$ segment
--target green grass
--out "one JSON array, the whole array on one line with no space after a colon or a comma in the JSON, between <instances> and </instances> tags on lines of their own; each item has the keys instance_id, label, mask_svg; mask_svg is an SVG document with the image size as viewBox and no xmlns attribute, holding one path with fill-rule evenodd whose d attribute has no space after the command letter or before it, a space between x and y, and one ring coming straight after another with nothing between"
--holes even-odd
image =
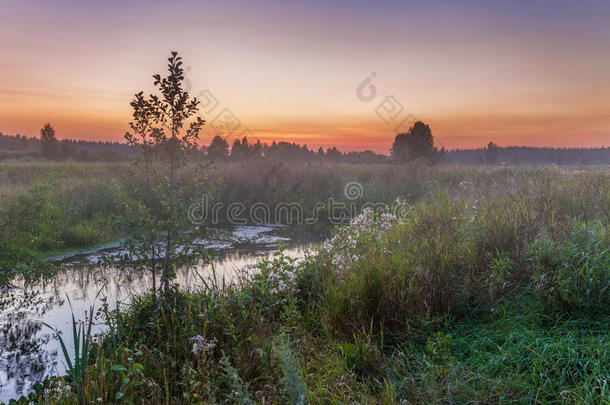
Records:
<instances>
[{"instance_id":1,"label":"green grass","mask_svg":"<svg viewBox=\"0 0 610 405\"><path fill-rule=\"evenodd\" d=\"M496 308L504 313L487 323L482 323L478 320L460 323L451 332L454 337L455 368L479 376L485 376L494 384L505 384L505 397L498 396L499 400L512 400L523 403L559 403L564 402L599 403L610 399L610 389L608 385L610 373L609 353L610 335L608 331L608 318L577 314L567 319L545 325L549 320L542 313L536 313L536 308L517 308L513 306Z\"/></svg>"},{"instance_id":2,"label":"green grass","mask_svg":"<svg viewBox=\"0 0 610 405\"><path fill-rule=\"evenodd\" d=\"M471 318L452 323L444 331L450 339L444 356L437 356L429 347L437 347L438 339L432 338L426 350L407 344L396 349L386 360L390 383L397 398L407 398L416 403L517 403L521 404L538 403L607 403L610 398L608 383L610 368L608 346L610 336L607 317L597 317L581 314L547 324L548 319L527 297L521 297L522 302L499 305L494 312L483 318Z\"/></svg>"}]
</instances>

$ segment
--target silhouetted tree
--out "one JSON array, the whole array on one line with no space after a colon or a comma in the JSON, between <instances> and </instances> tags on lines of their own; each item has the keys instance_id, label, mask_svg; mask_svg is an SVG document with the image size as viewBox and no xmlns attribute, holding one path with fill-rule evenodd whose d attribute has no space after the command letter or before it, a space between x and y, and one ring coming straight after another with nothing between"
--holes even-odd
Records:
<instances>
[{"instance_id":1,"label":"silhouetted tree","mask_svg":"<svg viewBox=\"0 0 610 405\"><path fill-rule=\"evenodd\" d=\"M319 147L317 154L317 156L319 159L323 159L325 157L325 153L322 147Z\"/></svg>"},{"instance_id":2,"label":"silhouetted tree","mask_svg":"<svg viewBox=\"0 0 610 405\"><path fill-rule=\"evenodd\" d=\"M335 147L333 147L327 149L326 154L327 159L331 160L332 161L338 161L341 159L342 155L340 151Z\"/></svg>"},{"instance_id":3,"label":"silhouetted tree","mask_svg":"<svg viewBox=\"0 0 610 405\"><path fill-rule=\"evenodd\" d=\"M263 146L259 139L254 145L252 145L250 152L251 158L255 159L259 159L263 157Z\"/></svg>"},{"instance_id":4,"label":"silhouetted tree","mask_svg":"<svg viewBox=\"0 0 610 405\"><path fill-rule=\"evenodd\" d=\"M217 134L212 140L208 148L207 153L209 159L213 160L226 159L229 155L229 146L226 140Z\"/></svg>"},{"instance_id":5,"label":"silhouetted tree","mask_svg":"<svg viewBox=\"0 0 610 405\"><path fill-rule=\"evenodd\" d=\"M486 160L488 164L496 164L498 161L498 145L492 141L488 143L485 156Z\"/></svg>"},{"instance_id":6,"label":"silhouetted tree","mask_svg":"<svg viewBox=\"0 0 610 405\"><path fill-rule=\"evenodd\" d=\"M153 276L153 292L155 288L155 275L159 267L161 268L160 291L167 291L177 263L187 258L194 250L189 238L194 237L192 233L184 232L185 228L190 226L185 208L181 202L186 199L181 195L188 192L188 181L196 182L193 176L177 177L177 170L189 162L185 156L196 149L200 131L205 122L198 114L199 102L196 98L191 98L183 86L184 79L183 62L176 52L171 52L168 62L168 76L153 75L155 85L159 94L152 94L145 98L142 92L137 93L131 104L133 110L130 125L133 133L126 133L125 138L130 145L142 148L141 158L145 161L145 174L149 188L147 196L140 206L135 207L124 225L129 230L128 247L140 267L150 270ZM203 176L202 170L192 171Z\"/></svg>"},{"instance_id":7,"label":"silhouetted tree","mask_svg":"<svg viewBox=\"0 0 610 405\"><path fill-rule=\"evenodd\" d=\"M241 141L237 138L236 138L233 143L231 147L231 152L230 156L232 160L241 160L243 159L245 154L243 153Z\"/></svg>"},{"instance_id":8,"label":"silhouetted tree","mask_svg":"<svg viewBox=\"0 0 610 405\"><path fill-rule=\"evenodd\" d=\"M41 138L41 152L44 157L50 159L56 157L57 153L57 141L54 129L49 122L40 130Z\"/></svg>"},{"instance_id":9,"label":"silhouetted tree","mask_svg":"<svg viewBox=\"0 0 610 405\"><path fill-rule=\"evenodd\" d=\"M396 135L393 145L391 149L392 157L397 161L402 163L414 160L420 158L424 158L432 162L436 162L441 154L434 144L434 139L429 126L421 121L416 121L408 132Z\"/></svg>"},{"instance_id":10,"label":"silhouetted tree","mask_svg":"<svg viewBox=\"0 0 610 405\"><path fill-rule=\"evenodd\" d=\"M251 155L251 150L252 146L250 145L248 140L246 136L244 136L241 141L241 149L240 147L241 153L241 159L250 159Z\"/></svg>"}]
</instances>

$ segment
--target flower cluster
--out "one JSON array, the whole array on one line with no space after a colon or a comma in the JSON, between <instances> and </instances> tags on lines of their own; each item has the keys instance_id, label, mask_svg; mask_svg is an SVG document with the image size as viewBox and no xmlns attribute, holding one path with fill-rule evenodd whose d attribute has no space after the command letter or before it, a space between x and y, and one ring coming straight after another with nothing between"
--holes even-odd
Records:
<instances>
[{"instance_id":1,"label":"flower cluster","mask_svg":"<svg viewBox=\"0 0 610 405\"><path fill-rule=\"evenodd\" d=\"M388 230L395 224L399 222L399 218L388 208L379 212L375 213L372 209L367 207L362 210L361 214L353 218L348 226L342 227L336 230L332 237L324 242L321 247L321 251L330 255L330 261L335 268L341 272L347 271L351 265L359 261L359 257L357 254L359 246L367 242L375 239Z\"/></svg>"},{"instance_id":2,"label":"flower cluster","mask_svg":"<svg viewBox=\"0 0 610 405\"><path fill-rule=\"evenodd\" d=\"M290 265L288 268L284 267L275 267L271 268L267 278L267 282L271 289L271 294L276 295L281 294L287 292L295 292L297 289L296 285L297 283L297 275L294 268Z\"/></svg>"},{"instance_id":3,"label":"flower cluster","mask_svg":"<svg viewBox=\"0 0 610 405\"><path fill-rule=\"evenodd\" d=\"M396 215L390 212L383 212L379 214L377 221L377 225L378 229L385 230L389 230L392 226L394 224L399 221Z\"/></svg>"},{"instance_id":4,"label":"flower cluster","mask_svg":"<svg viewBox=\"0 0 610 405\"><path fill-rule=\"evenodd\" d=\"M212 350L216 347L217 341L216 337L210 340L206 340L205 338L200 335L197 335L189 339L190 343L192 343L192 353L198 356L201 355L206 355L212 352Z\"/></svg>"}]
</instances>

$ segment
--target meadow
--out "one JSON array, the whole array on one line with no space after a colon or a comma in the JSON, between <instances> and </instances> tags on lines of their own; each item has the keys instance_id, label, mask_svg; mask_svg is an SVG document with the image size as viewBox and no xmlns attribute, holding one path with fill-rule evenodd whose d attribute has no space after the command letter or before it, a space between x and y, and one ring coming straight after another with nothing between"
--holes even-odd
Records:
<instances>
[{"instance_id":1,"label":"meadow","mask_svg":"<svg viewBox=\"0 0 610 405\"><path fill-rule=\"evenodd\" d=\"M170 287L161 307L153 294L137 297L128 308L99 307L97 316L107 324L107 333L91 339L75 322L75 336L65 336L72 365L70 375L45 379L20 403L194 403L336 404L351 403L588 403L610 403L610 170L606 166L589 168L391 164L347 165L254 161L191 166L187 175L206 174L185 195L189 203L209 192L215 201L275 204L294 201L307 208L332 197L345 202L344 184L357 181L365 193L357 200L360 208L367 202L386 202L388 210L365 210L340 227L322 219L309 227L327 240L304 260L296 261L280 252L234 282L211 278L199 291L187 292ZM137 198L143 179L130 164L35 163L9 163L0 168L0 224L2 231L0 267L5 283L16 273L30 272L34 278L48 270L43 257L122 238L114 222ZM83 349L73 355L72 345ZM400 201L400 212L391 209Z\"/></svg>"}]
</instances>

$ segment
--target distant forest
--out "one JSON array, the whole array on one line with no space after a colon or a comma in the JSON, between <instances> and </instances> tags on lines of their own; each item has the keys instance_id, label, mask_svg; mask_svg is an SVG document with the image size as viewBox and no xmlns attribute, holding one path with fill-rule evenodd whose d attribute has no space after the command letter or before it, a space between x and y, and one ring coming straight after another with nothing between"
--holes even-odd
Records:
<instances>
[{"instance_id":1,"label":"distant forest","mask_svg":"<svg viewBox=\"0 0 610 405\"><path fill-rule=\"evenodd\" d=\"M209 155L207 145L192 153L196 156L213 160L247 160L269 158L269 159L299 161L323 161L343 163L384 163L393 161L390 156L369 151L353 152L341 152L336 147L314 150L305 145L281 141L268 144L259 141L252 143L245 139L234 141L231 147L221 137L216 144L212 144ZM437 163L458 164L503 164L520 165L543 164L572 165L603 165L610 164L610 147L600 148L547 148L511 146L513 147L499 147L492 148L464 149L445 151ZM17 159L30 159L69 160L87 162L115 162L128 160L137 154L137 150L125 143L75 140L58 140L51 156L44 156L42 152L42 144L39 138L16 135L7 135L0 132L0 160Z\"/></svg>"},{"instance_id":2,"label":"distant forest","mask_svg":"<svg viewBox=\"0 0 610 405\"><path fill-rule=\"evenodd\" d=\"M495 163L504 164L524 165L543 164L572 165L605 165L610 164L610 147L600 148L560 148L538 147L511 146L509 147L497 147L495 159ZM458 149L447 152L441 162L448 163L481 164L491 163L489 161L490 157L488 148L480 148L478 149Z\"/></svg>"},{"instance_id":3,"label":"distant forest","mask_svg":"<svg viewBox=\"0 0 610 405\"><path fill-rule=\"evenodd\" d=\"M114 142L91 141L75 140L63 140L58 141L53 153L52 160L69 160L91 162L97 161L108 162L114 162L126 160L135 155L135 151L128 145L124 143ZM39 138L16 135L6 135L0 132L0 160L27 158L39 159L43 158L42 149L42 143Z\"/></svg>"}]
</instances>

